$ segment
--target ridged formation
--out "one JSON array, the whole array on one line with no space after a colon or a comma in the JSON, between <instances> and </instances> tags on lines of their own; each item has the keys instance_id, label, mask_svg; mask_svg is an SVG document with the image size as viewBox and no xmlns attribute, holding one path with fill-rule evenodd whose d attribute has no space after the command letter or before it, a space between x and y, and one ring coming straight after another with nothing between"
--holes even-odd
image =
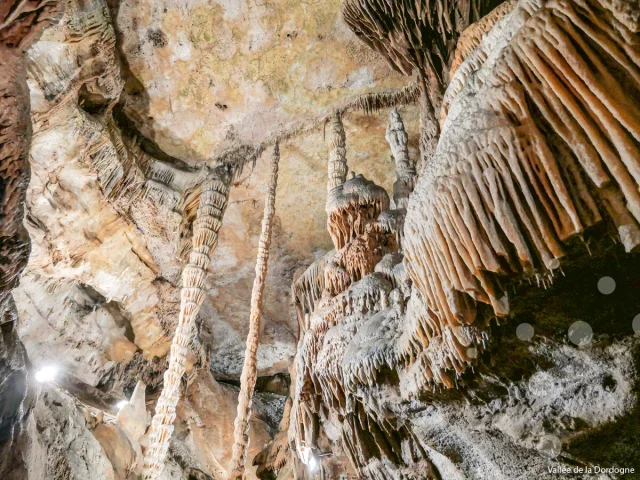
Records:
<instances>
[{"instance_id":1,"label":"ridged formation","mask_svg":"<svg viewBox=\"0 0 640 480\"><path fill-rule=\"evenodd\" d=\"M603 220L614 229L628 253L640 247L640 108L628 99L640 95L640 45L634 30L614 17L619 14L592 0L551 1L544 5L536 1L525 1L499 23L458 69L444 98L448 113L436 155L419 181L409 206L405 227L406 267L428 310L429 326L422 327L429 338L449 338L444 349L459 372L466 363L465 348L483 338L478 331L470 339L465 330L475 322L476 302L489 304L498 317L510 313L506 283L526 279L549 285L566 254L567 242ZM478 69L491 61L493 68Z\"/></svg>"},{"instance_id":2,"label":"ridged formation","mask_svg":"<svg viewBox=\"0 0 640 480\"><path fill-rule=\"evenodd\" d=\"M238 399L237 415L234 426L234 442L232 450L232 458L228 480L240 480L244 478L246 457L249 440L248 434L252 400L257 377L257 354L260 338L260 325L262 313L262 301L267 271L271 241L273 218L275 214L275 202L280 154L278 145L276 142L270 165L270 176L267 195L266 195L261 234L259 240L254 282L252 292L249 325L249 332L247 337L244 363L241 378L241 388Z\"/></svg>"},{"instance_id":3,"label":"ridged formation","mask_svg":"<svg viewBox=\"0 0 640 480\"><path fill-rule=\"evenodd\" d=\"M43 0L26 2L18 0L4 0L0 5L0 63L3 69L0 79L0 324L2 328L2 337L0 341L0 429L0 478L26 478L27 473L19 438L23 430L23 426L30 411L29 403L33 397L29 392L33 387L29 386L26 353L17 333L17 310L11 291L17 284L20 276L28 261L31 246L29 236L23 224L26 192L29 181L29 169L28 162L32 131L30 117L30 98L26 74L25 53L50 23L56 19L61 10L60 2Z\"/></svg>"},{"instance_id":4,"label":"ridged formation","mask_svg":"<svg viewBox=\"0 0 640 480\"><path fill-rule=\"evenodd\" d=\"M180 397L181 380L184 374L189 342L198 312L205 296L204 286L211 255L217 246L218 234L227 205L231 178L228 167L221 167L216 171L217 177L207 181L203 187L193 227L192 249L182 275L181 301L179 317L170 352L169 365L164 375L164 386L157 404L151 426L150 445L146 452L144 466L144 478L148 480L157 478L162 473L176 414L176 406Z\"/></svg>"},{"instance_id":5,"label":"ridged formation","mask_svg":"<svg viewBox=\"0 0 640 480\"><path fill-rule=\"evenodd\" d=\"M346 181L347 173L346 146L346 138L342 121L342 114L338 111L336 111L330 121L329 148L328 177L327 188L328 192Z\"/></svg>"},{"instance_id":6,"label":"ridged formation","mask_svg":"<svg viewBox=\"0 0 640 480\"><path fill-rule=\"evenodd\" d=\"M459 54L442 107L442 135L410 198L394 194L394 205L407 207L407 217L375 202L374 189L359 175L329 190L327 202L328 228L337 249L312 264L293 284L300 332L289 434L295 445L294 464L309 466L309 449L320 464L318 475L331 475L331 461L320 455L323 434L330 435L333 456L347 455L357 477L372 478L432 478L425 432L405 420L408 408L424 412L426 425L440 421L425 410L434 394L457 387L458 382L481 381L465 370L470 366L487 367L478 360L490 339L487 314L509 314L508 285L528 280L548 287L571 249L575 250L593 225L615 232L628 253L640 249L640 109L627 99L640 97L640 27L625 7L627 2L603 4L595 0L522 0L518 5L506 4L472 27L459 43ZM392 111L387 136L396 162L399 179L410 174L405 135L397 112Z\"/></svg>"},{"instance_id":7,"label":"ridged formation","mask_svg":"<svg viewBox=\"0 0 640 480\"><path fill-rule=\"evenodd\" d=\"M295 441L297 458L311 469L310 454L319 465L323 475L333 475L321 460L319 442L319 419L323 406L342 419L339 432L344 452L358 474L367 478L390 478L406 454L428 472L429 467L424 450L407 427L400 422L379 416L354 394L361 385L371 385L385 361L377 350L384 349L389 368L394 368L399 360L395 345L405 297L408 293L391 292L402 282L400 273L396 276L395 269L403 257L397 253L401 247L405 209L389 210L389 197L384 189L360 175L355 176L329 190L327 199L328 229L336 249L317 261L296 279L292 287L300 328L300 337L295 369L296 378L291 415L290 438ZM397 202L404 205L413 186L415 171L407 149L407 136L398 113L393 111L387 135L397 162ZM369 343L372 333L382 336L379 342ZM269 469L276 470L283 466L270 460Z\"/></svg>"},{"instance_id":8,"label":"ridged formation","mask_svg":"<svg viewBox=\"0 0 640 480\"><path fill-rule=\"evenodd\" d=\"M396 71L405 75L412 75L414 71L418 73L418 81L421 91L419 103L421 112L421 137L420 142L421 154L417 169L419 173L435 150L440 131L436 113L440 107L443 90L448 80L448 73L456 43L461 33L471 24L481 18L502 2L498 0L458 0L451 2L439 0L344 0L342 9L344 20L354 33L371 48L381 54Z\"/></svg>"},{"instance_id":9,"label":"ridged formation","mask_svg":"<svg viewBox=\"0 0 640 480\"><path fill-rule=\"evenodd\" d=\"M386 132L386 138L390 146L391 150L396 166L396 182L394 183L393 202L392 206L395 208L406 208L409 195L414 189L416 177L416 170L415 165L409 156L408 145L408 136L405 130L404 124L397 108L393 108L390 114L390 117Z\"/></svg>"}]
</instances>

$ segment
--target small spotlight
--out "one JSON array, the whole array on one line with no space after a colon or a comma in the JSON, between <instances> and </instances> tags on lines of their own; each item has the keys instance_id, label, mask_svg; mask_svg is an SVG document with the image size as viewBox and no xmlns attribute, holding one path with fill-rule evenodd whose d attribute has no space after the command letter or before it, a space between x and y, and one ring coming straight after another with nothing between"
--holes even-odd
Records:
<instances>
[{"instance_id":1,"label":"small spotlight","mask_svg":"<svg viewBox=\"0 0 640 480\"><path fill-rule=\"evenodd\" d=\"M48 383L54 381L57 373L57 368L53 366L46 366L36 371L35 377L38 382L44 383Z\"/></svg>"},{"instance_id":2,"label":"small spotlight","mask_svg":"<svg viewBox=\"0 0 640 480\"><path fill-rule=\"evenodd\" d=\"M130 402L126 401L128 400L123 400L119 402L116 405L117 410L119 411Z\"/></svg>"},{"instance_id":3,"label":"small spotlight","mask_svg":"<svg viewBox=\"0 0 640 480\"><path fill-rule=\"evenodd\" d=\"M318 463L315 457L316 456L311 456L308 464L310 471L313 472L317 469Z\"/></svg>"}]
</instances>

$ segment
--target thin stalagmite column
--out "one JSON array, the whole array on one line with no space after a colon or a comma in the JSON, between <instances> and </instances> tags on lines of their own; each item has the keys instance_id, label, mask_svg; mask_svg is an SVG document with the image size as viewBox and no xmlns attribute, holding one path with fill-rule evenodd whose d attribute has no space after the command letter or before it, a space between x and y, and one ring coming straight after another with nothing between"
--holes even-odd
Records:
<instances>
[{"instance_id":1,"label":"thin stalagmite column","mask_svg":"<svg viewBox=\"0 0 640 480\"><path fill-rule=\"evenodd\" d=\"M185 372L186 357L193 327L197 314L205 296L204 285L211 254L217 245L218 235L223 215L227 205L230 185L229 179L223 173L222 177L206 182L200 197L200 201L193 227L193 244L188 263L182 273L181 303L178 323L170 351L169 367L164 375L164 386L157 404L151 427L150 445L146 453L144 464L144 480L156 479L162 472L176 415L175 410L179 399L181 379Z\"/></svg>"},{"instance_id":2,"label":"thin stalagmite column","mask_svg":"<svg viewBox=\"0 0 640 480\"><path fill-rule=\"evenodd\" d=\"M416 170L415 165L409 156L408 147L408 137L401 117L396 108L393 108L390 114L390 118L386 133L386 138L390 146L396 165L396 179L393 196L394 208L406 208L408 201L409 194L413 191L415 184Z\"/></svg>"},{"instance_id":3,"label":"thin stalagmite column","mask_svg":"<svg viewBox=\"0 0 640 480\"><path fill-rule=\"evenodd\" d=\"M252 400L257 376L257 367L256 356L260 338L260 324L262 312L262 299L267 271L272 229L272 223L275 212L275 199L278 175L279 147L276 142L271 162L271 175L265 205L255 271L256 275L254 281L252 292L249 331L247 338L244 362L241 378L241 388L238 399L237 416L235 420L234 439L230 469L229 480L240 480L244 477L246 456L249 442L248 434Z\"/></svg>"},{"instance_id":4,"label":"thin stalagmite column","mask_svg":"<svg viewBox=\"0 0 640 480\"><path fill-rule=\"evenodd\" d=\"M335 187L346 182L347 172L346 147L346 138L342 120L342 115L340 111L336 111L330 123L329 153L328 174L328 179L327 190L330 191Z\"/></svg>"}]
</instances>

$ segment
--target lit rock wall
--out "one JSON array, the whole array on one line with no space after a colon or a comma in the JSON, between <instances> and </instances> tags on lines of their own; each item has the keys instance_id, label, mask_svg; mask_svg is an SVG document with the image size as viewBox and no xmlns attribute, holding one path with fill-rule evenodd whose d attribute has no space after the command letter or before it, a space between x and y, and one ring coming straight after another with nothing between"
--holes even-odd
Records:
<instances>
[{"instance_id":1,"label":"lit rock wall","mask_svg":"<svg viewBox=\"0 0 640 480\"><path fill-rule=\"evenodd\" d=\"M469 339L464 327L475 324L475 303L489 304L497 317L509 314L508 282L515 280L527 280L548 286L560 272L571 239L584 235L584 231L603 221L619 239L627 252L637 251L640 241L639 145L640 137L640 112L627 99L640 89L635 73L638 67L634 24L620 22L613 11L597 2L520 2L512 12L500 20L456 72L444 100L450 104L438 148L422 176L409 205L405 226L406 266L429 311L438 318L427 337L446 336L449 329L451 360L459 373L468 360L463 350L482 341L477 331ZM597 39L609 37L606 50Z\"/></svg>"},{"instance_id":2,"label":"lit rock wall","mask_svg":"<svg viewBox=\"0 0 640 480\"><path fill-rule=\"evenodd\" d=\"M11 290L18 285L19 277L27 262L30 249L29 237L23 225L25 196L29 178L28 155L31 138L30 108L26 76L25 52L51 22L56 20L60 13L60 3L53 1L37 1L31 2L7 1L0 4L0 61L5 70L0 80L0 327L2 334L0 342L0 429L0 477L11 479L25 478L28 466L27 449L24 444L26 436L26 423L33 404L34 389L28 373L29 366L25 350L17 334L17 313Z\"/></svg>"},{"instance_id":3,"label":"lit rock wall","mask_svg":"<svg viewBox=\"0 0 640 480\"><path fill-rule=\"evenodd\" d=\"M159 277L159 269L146 246L144 237L129 218L123 216L106 198L126 198L129 190L144 179L139 168L129 160L110 110L121 92L122 84L115 56L115 39L106 5L99 0L81 4L66 2L65 14L58 25L49 29L29 52L28 78L33 107L34 137L30 155L32 176L26 201L27 225L34 245L18 296L21 333L36 365L55 362L86 383L95 386L117 363L129 361L138 350L148 358L164 355L168 349L167 327L174 321L171 300L175 294L173 285ZM87 104L97 105L105 114L89 111Z\"/></svg>"},{"instance_id":4,"label":"lit rock wall","mask_svg":"<svg viewBox=\"0 0 640 480\"><path fill-rule=\"evenodd\" d=\"M443 104L442 133L435 153L423 170L408 201L406 215L392 221L372 205L328 226L337 250L319 259L294 281L293 290L301 330L296 358L289 432L291 463L282 462L280 452L286 447L274 441L263 453L261 469L275 473L296 470L299 476L351 472L362 478L564 478L564 474L552 469L576 463L609 479L618 474L601 468L635 467L639 457L624 446L637 434L637 366L640 303L637 298L638 232L638 114L627 99L638 97L638 28L627 2L565 1L522 1L496 11L465 35ZM385 225L399 243L380 253L380 243L362 244L356 257L381 256L357 277L342 264L342 256L367 230Z\"/></svg>"},{"instance_id":5,"label":"lit rock wall","mask_svg":"<svg viewBox=\"0 0 640 480\"><path fill-rule=\"evenodd\" d=\"M132 74L144 87L144 91L128 90L127 108L144 128L144 132L169 153L190 162L198 162L240 144L259 144L275 131L292 127L305 119L329 112L332 105L340 99L376 89L397 88L405 84L400 75L393 74L381 58L361 45L341 19L339 0L317 2L236 0L207 2L199 0L176 1L121 1L115 25L122 37L122 50Z\"/></svg>"}]
</instances>

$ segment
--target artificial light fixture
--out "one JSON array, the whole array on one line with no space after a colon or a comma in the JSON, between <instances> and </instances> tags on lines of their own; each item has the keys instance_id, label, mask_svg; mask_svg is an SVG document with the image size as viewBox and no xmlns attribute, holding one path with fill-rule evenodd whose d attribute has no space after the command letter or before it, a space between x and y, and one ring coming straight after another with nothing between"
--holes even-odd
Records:
<instances>
[{"instance_id":1,"label":"artificial light fixture","mask_svg":"<svg viewBox=\"0 0 640 480\"><path fill-rule=\"evenodd\" d=\"M308 465L310 460L313 456L311 447L305 446L304 441L302 446L298 445L298 455L301 461L304 465Z\"/></svg>"},{"instance_id":2,"label":"artificial light fixture","mask_svg":"<svg viewBox=\"0 0 640 480\"><path fill-rule=\"evenodd\" d=\"M303 442L302 446L298 446L298 455L302 463L308 467L310 472L313 472L317 470L319 462L314 453L314 448L306 445Z\"/></svg>"},{"instance_id":3,"label":"artificial light fixture","mask_svg":"<svg viewBox=\"0 0 640 480\"><path fill-rule=\"evenodd\" d=\"M49 365L50 366L45 366L36 371L35 377L38 382L43 383L48 383L54 381L58 370L55 366Z\"/></svg>"},{"instance_id":4,"label":"artificial light fixture","mask_svg":"<svg viewBox=\"0 0 640 480\"><path fill-rule=\"evenodd\" d=\"M310 471L313 472L317 469L318 463L317 459L312 454L309 460L308 466Z\"/></svg>"}]
</instances>

